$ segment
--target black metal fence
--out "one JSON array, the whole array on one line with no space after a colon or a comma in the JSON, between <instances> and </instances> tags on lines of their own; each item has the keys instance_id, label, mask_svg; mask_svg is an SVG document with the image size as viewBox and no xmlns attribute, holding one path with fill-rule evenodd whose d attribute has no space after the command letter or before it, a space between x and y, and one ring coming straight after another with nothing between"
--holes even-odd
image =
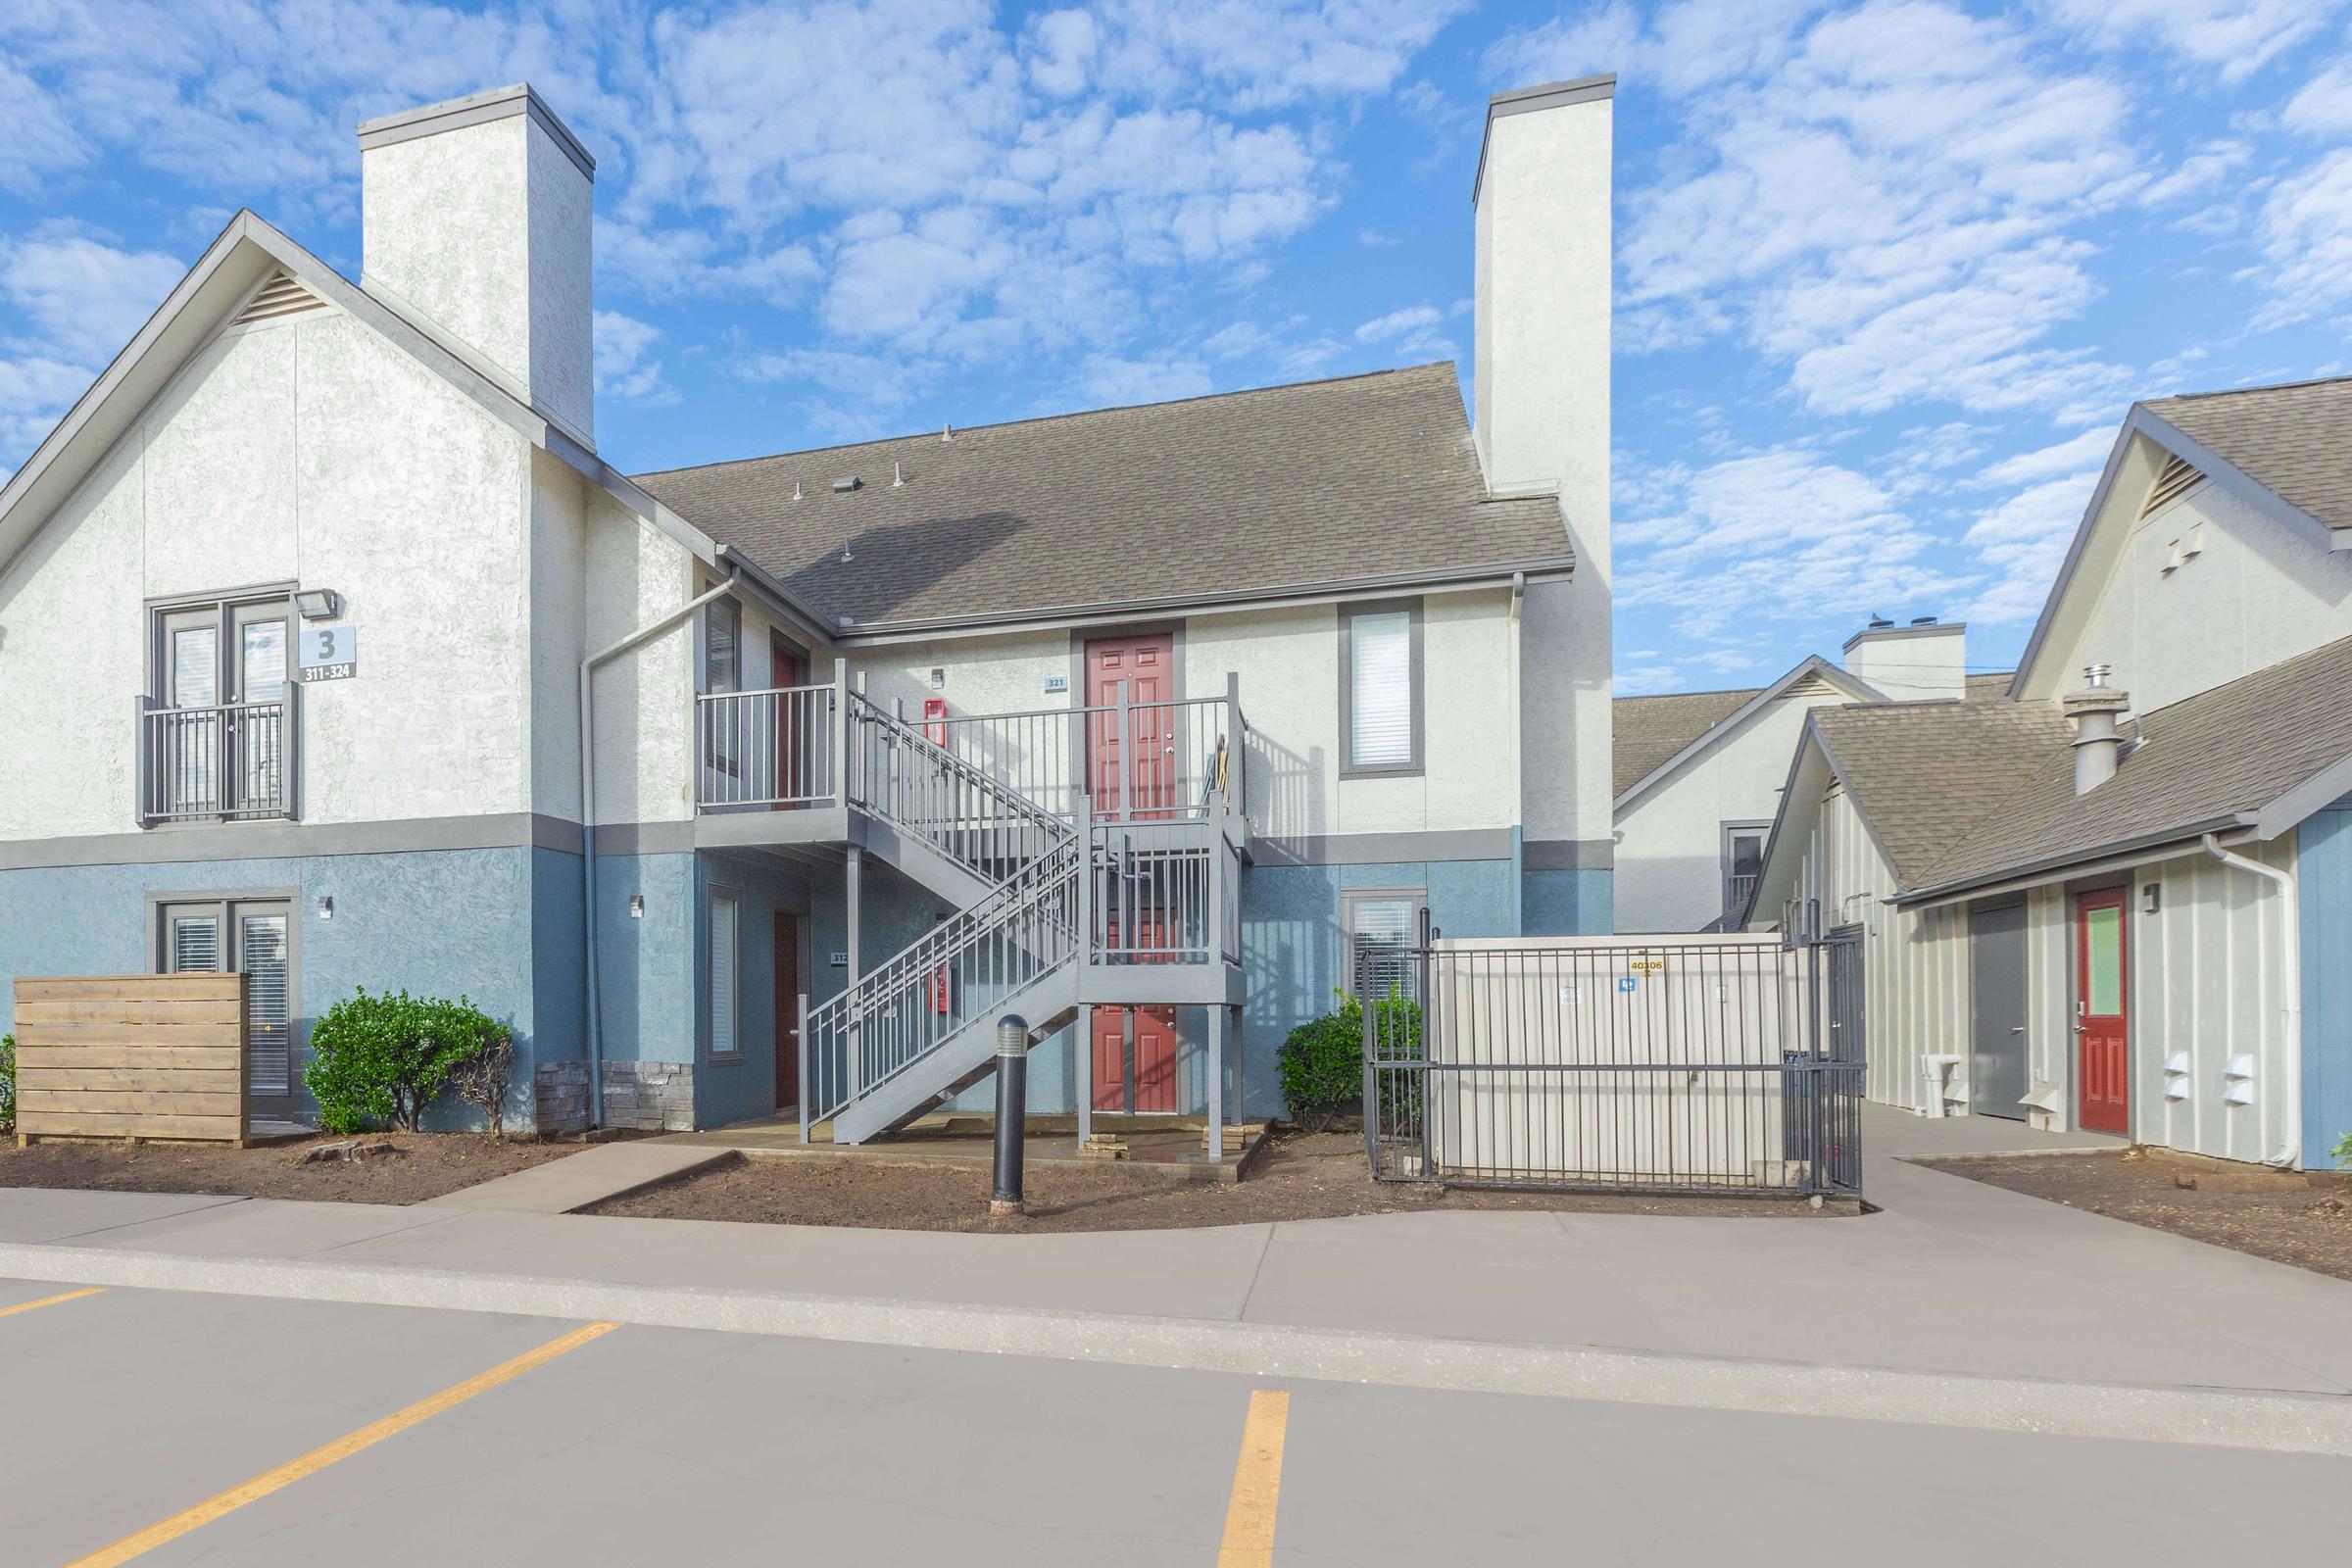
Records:
<instances>
[{"instance_id":1,"label":"black metal fence","mask_svg":"<svg viewBox=\"0 0 2352 1568\"><path fill-rule=\"evenodd\" d=\"M1654 943L1437 943L1424 918L1419 944L1406 955L1409 980L1364 1005L1364 1131L1375 1178L1490 1187L1669 1193L1859 1196L1859 1106L1864 1085L1858 941L1728 937Z\"/></svg>"}]
</instances>

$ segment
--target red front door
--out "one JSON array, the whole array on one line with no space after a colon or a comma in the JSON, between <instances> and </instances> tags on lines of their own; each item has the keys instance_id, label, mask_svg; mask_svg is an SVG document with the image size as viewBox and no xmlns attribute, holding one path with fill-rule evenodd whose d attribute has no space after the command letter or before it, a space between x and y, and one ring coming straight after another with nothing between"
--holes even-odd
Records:
<instances>
[{"instance_id":1,"label":"red front door","mask_svg":"<svg viewBox=\"0 0 2352 1568\"><path fill-rule=\"evenodd\" d=\"M2079 896L2075 905L2077 958L2075 1020L2078 1043L2078 1123L2082 1130L2128 1134L2129 973L2127 949L2126 891L2119 888Z\"/></svg>"},{"instance_id":2,"label":"red front door","mask_svg":"<svg viewBox=\"0 0 2352 1568\"><path fill-rule=\"evenodd\" d=\"M1177 1033L1173 1006L1138 1006L1131 1008L1099 1005L1093 1008L1093 1108L1102 1111L1172 1112L1176 1110ZM1129 1016L1133 1019L1132 1072L1130 1068L1127 1030Z\"/></svg>"},{"instance_id":3,"label":"red front door","mask_svg":"<svg viewBox=\"0 0 2352 1568\"><path fill-rule=\"evenodd\" d=\"M1089 721L1089 779L1097 815L1163 816L1175 804L1173 636L1164 633L1090 641L1086 650L1086 704L1100 710ZM1117 709L1123 682L1129 707L1124 736Z\"/></svg>"},{"instance_id":4,"label":"red front door","mask_svg":"<svg viewBox=\"0 0 2352 1568\"><path fill-rule=\"evenodd\" d=\"M799 924L797 915L778 910L773 916L773 990L775 1104L780 1108L799 1104Z\"/></svg>"}]
</instances>

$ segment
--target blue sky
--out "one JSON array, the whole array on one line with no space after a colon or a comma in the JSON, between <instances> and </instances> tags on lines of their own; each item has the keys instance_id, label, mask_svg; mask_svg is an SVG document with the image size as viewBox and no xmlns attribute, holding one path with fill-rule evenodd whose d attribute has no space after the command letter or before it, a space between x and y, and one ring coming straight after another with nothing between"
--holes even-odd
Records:
<instances>
[{"instance_id":1,"label":"blue sky","mask_svg":"<svg viewBox=\"0 0 2352 1568\"><path fill-rule=\"evenodd\" d=\"M1755 684L1838 642L1870 613L1965 615L1980 668L2014 660L2122 414L2134 397L2345 372L2352 307L2352 44L2344 6L2313 0L2057 0L2001 9L1914 0L1566 6L1425 0L1138 0L1075 10L897 1L734 5L104 4L13 0L0 19L0 474L22 460L240 204L358 275L358 120L518 78L532 80L597 154L599 440L608 458L633 471L882 434L1463 357L1469 339L1470 179L1489 92L1605 69L1618 72L1616 465L1619 690Z\"/></svg>"}]
</instances>

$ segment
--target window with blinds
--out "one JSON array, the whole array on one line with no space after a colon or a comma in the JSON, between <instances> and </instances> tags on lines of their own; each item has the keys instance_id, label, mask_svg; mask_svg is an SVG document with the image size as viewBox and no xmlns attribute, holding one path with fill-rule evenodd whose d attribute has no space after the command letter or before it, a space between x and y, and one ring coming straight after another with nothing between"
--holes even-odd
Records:
<instances>
[{"instance_id":1,"label":"window with blinds","mask_svg":"<svg viewBox=\"0 0 2352 1568\"><path fill-rule=\"evenodd\" d=\"M730 693L742 690L741 607L732 600L722 599L712 602L707 609L706 664L706 693Z\"/></svg>"},{"instance_id":2,"label":"window with blinds","mask_svg":"<svg viewBox=\"0 0 2352 1568\"><path fill-rule=\"evenodd\" d=\"M242 914L238 932L243 969L247 976L247 1051L250 1089L256 1095L281 1095L290 1092L292 1075L288 977L288 917L285 913Z\"/></svg>"},{"instance_id":3,"label":"window with blinds","mask_svg":"<svg viewBox=\"0 0 2352 1568\"><path fill-rule=\"evenodd\" d=\"M1416 972L1412 956L1424 895L1415 889L1348 894L1343 898L1347 974L1344 980L1349 990L1376 1000L1394 995L1410 997L1415 994Z\"/></svg>"},{"instance_id":4,"label":"window with blinds","mask_svg":"<svg viewBox=\"0 0 2352 1568\"><path fill-rule=\"evenodd\" d=\"M730 1054L738 1051L739 970L739 906L733 894L713 892L710 899L709 991L710 1054L714 1055Z\"/></svg>"},{"instance_id":5,"label":"window with blinds","mask_svg":"<svg viewBox=\"0 0 2352 1568\"><path fill-rule=\"evenodd\" d=\"M1347 765L1354 770L1408 769L1419 766L1420 725L1414 613L1409 608L1353 611L1347 618L1344 710Z\"/></svg>"}]
</instances>

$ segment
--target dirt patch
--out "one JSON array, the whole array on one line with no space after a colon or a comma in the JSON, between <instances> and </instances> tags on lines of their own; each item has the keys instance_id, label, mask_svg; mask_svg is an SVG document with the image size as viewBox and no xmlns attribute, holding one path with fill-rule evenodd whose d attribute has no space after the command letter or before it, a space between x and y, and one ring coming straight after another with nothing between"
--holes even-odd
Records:
<instances>
[{"instance_id":1,"label":"dirt patch","mask_svg":"<svg viewBox=\"0 0 2352 1568\"><path fill-rule=\"evenodd\" d=\"M581 1145L493 1139L483 1134L368 1135L361 1143L388 1145L393 1152L356 1160L305 1161L312 1147L340 1141L323 1138L240 1150L222 1146L174 1146L39 1142L23 1149L0 1144L0 1187L129 1191L398 1204L417 1202L580 1152Z\"/></svg>"},{"instance_id":2,"label":"dirt patch","mask_svg":"<svg viewBox=\"0 0 2352 1568\"><path fill-rule=\"evenodd\" d=\"M1113 1168L1060 1164L1032 1166L1026 1174L1027 1215L994 1220L987 1213L991 1177L983 1170L883 1164L856 1159L748 1157L607 1200L584 1211L595 1214L943 1231L1053 1232L1185 1228L1432 1209L1516 1209L1774 1218L1855 1212L1851 1202L1817 1210L1797 1200L1530 1194L1378 1184L1368 1178L1361 1137L1344 1134L1275 1135L1255 1172L1243 1183L1187 1182Z\"/></svg>"},{"instance_id":3,"label":"dirt patch","mask_svg":"<svg viewBox=\"0 0 2352 1568\"><path fill-rule=\"evenodd\" d=\"M2352 1183L2340 1176L2224 1164L2161 1151L2132 1151L2096 1153L1922 1159L1919 1164L2002 1188L2344 1279L2352 1279Z\"/></svg>"}]
</instances>

